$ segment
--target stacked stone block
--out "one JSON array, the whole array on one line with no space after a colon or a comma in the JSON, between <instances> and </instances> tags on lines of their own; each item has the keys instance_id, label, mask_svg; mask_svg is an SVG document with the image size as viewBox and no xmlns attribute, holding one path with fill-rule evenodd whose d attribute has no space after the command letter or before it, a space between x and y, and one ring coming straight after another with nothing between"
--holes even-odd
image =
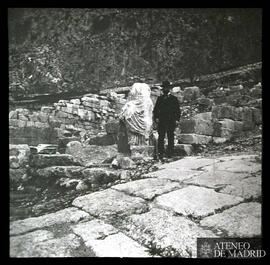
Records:
<instances>
[{"instance_id":1,"label":"stacked stone block","mask_svg":"<svg viewBox=\"0 0 270 265\"><path fill-rule=\"evenodd\" d=\"M103 96L92 94L88 94L79 99L64 100L60 100L51 107L42 106L39 112L26 109L18 109L12 110L9 114L10 143L36 145L43 143L49 144L52 143L57 143L59 139L70 137L81 137L87 134L88 137L95 136L100 132L105 132L105 124L117 117L121 107L125 102L124 98L117 97L113 99Z\"/></svg>"}]
</instances>

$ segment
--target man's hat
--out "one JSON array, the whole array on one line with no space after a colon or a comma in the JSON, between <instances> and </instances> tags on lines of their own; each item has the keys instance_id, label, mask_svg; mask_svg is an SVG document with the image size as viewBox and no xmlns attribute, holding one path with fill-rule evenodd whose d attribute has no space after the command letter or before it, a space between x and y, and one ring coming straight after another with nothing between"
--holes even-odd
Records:
<instances>
[{"instance_id":1,"label":"man's hat","mask_svg":"<svg viewBox=\"0 0 270 265\"><path fill-rule=\"evenodd\" d=\"M162 82L161 87L164 88L171 88L172 87L171 83L167 80L166 80Z\"/></svg>"}]
</instances>

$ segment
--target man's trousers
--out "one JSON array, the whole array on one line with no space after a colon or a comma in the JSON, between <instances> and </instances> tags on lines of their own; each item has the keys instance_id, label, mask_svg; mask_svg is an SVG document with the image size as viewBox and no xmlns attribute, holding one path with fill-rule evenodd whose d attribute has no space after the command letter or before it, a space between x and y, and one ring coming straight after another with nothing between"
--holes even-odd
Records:
<instances>
[{"instance_id":1,"label":"man's trousers","mask_svg":"<svg viewBox=\"0 0 270 265\"><path fill-rule=\"evenodd\" d=\"M161 158L163 157L165 152L164 147L164 139L167 133L168 143L167 154L168 156L172 156L174 151L174 134L175 126L176 128L175 122L167 123L162 123L162 122L158 124L158 135L159 133L158 142L158 149L159 157Z\"/></svg>"}]
</instances>

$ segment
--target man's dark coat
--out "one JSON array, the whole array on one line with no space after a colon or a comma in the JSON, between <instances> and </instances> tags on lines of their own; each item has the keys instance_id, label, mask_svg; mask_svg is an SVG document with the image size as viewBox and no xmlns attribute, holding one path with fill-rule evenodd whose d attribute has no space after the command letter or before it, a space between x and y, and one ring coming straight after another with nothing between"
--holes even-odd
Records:
<instances>
[{"instance_id":1,"label":"man's dark coat","mask_svg":"<svg viewBox=\"0 0 270 265\"><path fill-rule=\"evenodd\" d=\"M166 95L168 96L163 95L159 96L157 100L153 111L154 119L154 120L159 119L159 124L166 124L168 125L173 124L180 119L180 111L178 99L174 96L170 94Z\"/></svg>"}]
</instances>

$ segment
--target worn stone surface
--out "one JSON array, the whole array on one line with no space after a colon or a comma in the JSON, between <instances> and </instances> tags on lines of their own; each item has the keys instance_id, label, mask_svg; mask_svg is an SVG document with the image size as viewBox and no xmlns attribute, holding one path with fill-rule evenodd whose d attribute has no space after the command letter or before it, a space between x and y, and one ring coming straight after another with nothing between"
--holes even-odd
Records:
<instances>
[{"instance_id":1,"label":"worn stone surface","mask_svg":"<svg viewBox=\"0 0 270 265\"><path fill-rule=\"evenodd\" d=\"M148 257L147 249L136 242L119 231L111 225L107 224L100 220L94 220L76 225L72 228L75 234L79 235L83 240L86 246L91 248L94 252L96 256L101 257Z\"/></svg>"},{"instance_id":2,"label":"worn stone surface","mask_svg":"<svg viewBox=\"0 0 270 265\"><path fill-rule=\"evenodd\" d=\"M143 199L135 197L130 196L118 191L111 189L106 190L97 192L83 196L81 196L75 199L72 204L77 207L81 208L87 212L91 215L109 219L117 216L129 215L135 213L141 213L147 211L148 207Z\"/></svg>"},{"instance_id":3,"label":"worn stone surface","mask_svg":"<svg viewBox=\"0 0 270 265\"><path fill-rule=\"evenodd\" d=\"M179 143L190 144L208 144L212 139L212 137L210 136L195 134L183 134L181 133L178 137L178 139Z\"/></svg>"},{"instance_id":4,"label":"worn stone surface","mask_svg":"<svg viewBox=\"0 0 270 265\"><path fill-rule=\"evenodd\" d=\"M93 250L98 257L139 257L137 258L144 257L149 257L153 256L148 253L149 250L136 242L129 237L122 233L118 233L116 234L110 235L103 240L104 241L97 240L93 241L90 245Z\"/></svg>"},{"instance_id":5,"label":"worn stone surface","mask_svg":"<svg viewBox=\"0 0 270 265\"><path fill-rule=\"evenodd\" d=\"M172 182L165 179L140 179L142 180L138 180L122 184L119 184L111 187L112 189L116 189L117 190L122 191L130 195L141 197L144 199L149 200L153 199L156 196L182 187L180 185L179 183Z\"/></svg>"},{"instance_id":6,"label":"worn stone surface","mask_svg":"<svg viewBox=\"0 0 270 265\"><path fill-rule=\"evenodd\" d=\"M211 228L220 229L226 231L229 237L252 237L261 236L261 203L249 202L251 203L242 203L215 215L204 218L200 223L203 226Z\"/></svg>"},{"instance_id":7,"label":"worn stone surface","mask_svg":"<svg viewBox=\"0 0 270 265\"><path fill-rule=\"evenodd\" d=\"M121 229L125 229L126 233L136 241L147 246L157 253L163 256L184 257L196 257L196 243L197 237L216 237L213 233L207 229L203 230L193 222L184 217L176 216L169 212L163 209L153 208L149 212L142 214L131 215L128 219L121 223Z\"/></svg>"},{"instance_id":8,"label":"worn stone surface","mask_svg":"<svg viewBox=\"0 0 270 265\"><path fill-rule=\"evenodd\" d=\"M39 229L57 224L70 223L74 223L78 222L82 220L87 220L90 218L88 213L85 212L73 207L71 207L56 212L37 217L33 217L22 220L15 221L10 223L10 235L15 235L31 231L35 229Z\"/></svg>"},{"instance_id":9,"label":"worn stone surface","mask_svg":"<svg viewBox=\"0 0 270 265\"><path fill-rule=\"evenodd\" d=\"M33 156L29 163L31 167L40 168L48 167L53 166L68 166L75 165L73 166L78 166L82 165L71 155L67 154L49 154L51 155L45 154L36 154L38 155L33 155Z\"/></svg>"},{"instance_id":10,"label":"worn stone surface","mask_svg":"<svg viewBox=\"0 0 270 265\"><path fill-rule=\"evenodd\" d=\"M209 171L203 172L199 175L194 175L196 176L189 178L191 179L184 180L185 185L186 184L190 184L208 187L211 188L221 188L231 184L237 181L242 181L246 176L247 178L247 173L236 173L227 171L213 170L214 171ZM236 195L238 194L233 194Z\"/></svg>"},{"instance_id":11,"label":"worn stone surface","mask_svg":"<svg viewBox=\"0 0 270 265\"><path fill-rule=\"evenodd\" d=\"M182 182L183 180L191 178L192 176L196 176L202 173L201 171L180 169L176 168L169 168L167 169L163 169L153 172L149 173L144 175L144 177L150 178L167 179L171 180L176 181Z\"/></svg>"},{"instance_id":12,"label":"worn stone surface","mask_svg":"<svg viewBox=\"0 0 270 265\"><path fill-rule=\"evenodd\" d=\"M226 171L235 172L242 172L255 173L261 170L261 165L260 163L256 163L248 159L244 159L238 160L240 159L234 159L236 160L231 160L218 163L215 164L215 167L213 167L213 165L206 166L201 169L211 171L216 170Z\"/></svg>"},{"instance_id":13,"label":"worn stone surface","mask_svg":"<svg viewBox=\"0 0 270 265\"><path fill-rule=\"evenodd\" d=\"M183 171L197 169L199 169L203 167L208 165L212 165L218 161L218 159L210 158L205 158L197 156L191 156L189 157L185 157L182 159L166 164L161 165L159 168L162 169L179 169Z\"/></svg>"},{"instance_id":14,"label":"worn stone surface","mask_svg":"<svg viewBox=\"0 0 270 265\"><path fill-rule=\"evenodd\" d=\"M246 199L256 199L260 197L261 197L261 192L262 188L261 177L259 176L257 177L251 177L240 180L234 181L232 184L225 187L220 190L220 192L229 194L242 197Z\"/></svg>"},{"instance_id":15,"label":"worn stone surface","mask_svg":"<svg viewBox=\"0 0 270 265\"><path fill-rule=\"evenodd\" d=\"M18 236L11 238L11 247L10 245L11 252L11 256L16 257L73 257L73 253L76 249L80 247L80 239L73 234L69 234L60 238L54 238L37 242L33 244L33 239L24 238L29 234L22 236Z\"/></svg>"},{"instance_id":16,"label":"worn stone surface","mask_svg":"<svg viewBox=\"0 0 270 265\"><path fill-rule=\"evenodd\" d=\"M29 254L29 249L32 249L34 245L40 242L48 240L54 238L54 236L52 232L45 230L36 230L38 231L31 232L24 235L15 236L10 238L10 256L13 257L20 257L22 256L27 257Z\"/></svg>"},{"instance_id":17,"label":"worn stone surface","mask_svg":"<svg viewBox=\"0 0 270 265\"><path fill-rule=\"evenodd\" d=\"M210 214L214 214L216 210L235 205L243 201L243 198L215 192L214 190L202 187L193 186L189 186L182 189L177 190L160 196L155 199L156 204L165 208L184 215L187 216L191 216L195 218L201 218Z\"/></svg>"}]
</instances>

